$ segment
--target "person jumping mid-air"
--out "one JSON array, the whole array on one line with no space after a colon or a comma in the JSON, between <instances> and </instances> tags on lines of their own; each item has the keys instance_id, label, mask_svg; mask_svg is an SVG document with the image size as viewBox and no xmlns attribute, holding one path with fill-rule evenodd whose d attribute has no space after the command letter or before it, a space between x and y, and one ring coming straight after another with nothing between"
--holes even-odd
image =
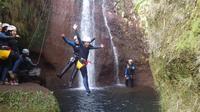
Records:
<instances>
[{"instance_id":1,"label":"person jumping mid-air","mask_svg":"<svg viewBox=\"0 0 200 112\"><path fill-rule=\"evenodd\" d=\"M85 35L83 35L83 39L81 40L79 33L77 29L78 26L75 24L73 27L74 30L79 42L79 51L78 55L79 55L77 63L77 67L81 72L83 79L83 83L86 90L86 94L89 95L90 91L91 92L89 88L88 80L87 67L86 68L88 61L89 50L93 49L97 49L105 47L104 46L102 43L100 46L96 47L97 46L93 46L90 44L91 40L90 37L89 37ZM92 75L94 74L89 74Z\"/></svg>"},{"instance_id":2,"label":"person jumping mid-air","mask_svg":"<svg viewBox=\"0 0 200 112\"><path fill-rule=\"evenodd\" d=\"M79 43L78 39L76 35L74 37L74 41L68 39L65 35L66 34L62 34L61 36L65 42L73 48L73 55L67 63L67 64L61 72L60 74L57 74L57 77L62 78L65 73L72 67L73 64L74 66L73 71L70 77L69 83L69 87L72 87L72 84L75 77L78 71L78 69L77 69L75 64L77 63L79 55L78 52L79 54ZM96 39L94 38L89 42L91 43Z\"/></svg>"}]
</instances>

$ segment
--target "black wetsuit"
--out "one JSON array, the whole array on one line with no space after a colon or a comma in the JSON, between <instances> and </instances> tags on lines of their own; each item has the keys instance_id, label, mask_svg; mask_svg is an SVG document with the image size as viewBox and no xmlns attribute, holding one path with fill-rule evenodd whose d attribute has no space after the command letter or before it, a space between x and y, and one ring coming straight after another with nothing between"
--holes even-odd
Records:
<instances>
[{"instance_id":1,"label":"black wetsuit","mask_svg":"<svg viewBox=\"0 0 200 112\"><path fill-rule=\"evenodd\" d=\"M69 40L67 39L69 38L63 37L63 39L66 43L72 47L73 47L73 55L70 59L70 60L62 71L62 72L57 76L61 78L70 68L73 64L74 66L73 72L70 78L70 81L74 81L72 80L74 79L76 75L78 70L76 68L75 63L76 63L78 59L79 46L80 45L76 44L76 42Z\"/></svg>"},{"instance_id":2,"label":"black wetsuit","mask_svg":"<svg viewBox=\"0 0 200 112\"><path fill-rule=\"evenodd\" d=\"M82 40L81 39L79 34L77 30L76 29L75 33L77 36L80 44L79 51L79 59L83 60L81 59L83 59L87 61L89 53L89 50L94 49L98 49L102 47L95 47L91 45L90 45L87 47L85 47ZM90 91L88 81L87 68L88 67L84 66L80 69L83 79L84 86L87 92L89 93Z\"/></svg>"}]
</instances>

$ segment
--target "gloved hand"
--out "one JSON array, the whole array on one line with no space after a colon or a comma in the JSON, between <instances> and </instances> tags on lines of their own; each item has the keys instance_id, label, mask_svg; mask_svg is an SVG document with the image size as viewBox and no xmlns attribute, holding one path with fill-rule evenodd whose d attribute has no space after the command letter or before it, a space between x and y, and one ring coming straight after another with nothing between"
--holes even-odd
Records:
<instances>
[{"instance_id":1,"label":"gloved hand","mask_svg":"<svg viewBox=\"0 0 200 112\"><path fill-rule=\"evenodd\" d=\"M61 37L65 37L65 34L61 34Z\"/></svg>"},{"instance_id":2,"label":"gloved hand","mask_svg":"<svg viewBox=\"0 0 200 112\"><path fill-rule=\"evenodd\" d=\"M37 63L32 65L34 66L35 67L36 67L40 64Z\"/></svg>"},{"instance_id":3,"label":"gloved hand","mask_svg":"<svg viewBox=\"0 0 200 112\"><path fill-rule=\"evenodd\" d=\"M76 30L78 26L77 24L74 24L73 27L74 30Z\"/></svg>"},{"instance_id":4,"label":"gloved hand","mask_svg":"<svg viewBox=\"0 0 200 112\"><path fill-rule=\"evenodd\" d=\"M16 35L15 37L17 38L21 38L20 35Z\"/></svg>"},{"instance_id":5,"label":"gloved hand","mask_svg":"<svg viewBox=\"0 0 200 112\"><path fill-rule=\"evenodd\" d=\"M125 79L129 79L127 75L125 75Z\"/></svg>"},{"instance_id":6,"label":"gloved hand","mask_svg":"<svg viewBox=\"0 0 200 112\"><path fill-rule=\"evenodd\" d=\"M102 44L99 46L102 48L104 48L104 45Z\"/></svg>"}]
</instances>

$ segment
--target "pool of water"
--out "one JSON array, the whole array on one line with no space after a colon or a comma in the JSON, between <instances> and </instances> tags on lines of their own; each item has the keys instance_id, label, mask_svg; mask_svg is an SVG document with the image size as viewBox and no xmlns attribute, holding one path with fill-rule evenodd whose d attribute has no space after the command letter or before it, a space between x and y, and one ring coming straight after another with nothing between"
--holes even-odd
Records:
<instances>
[{"instance_id":1,"label":"pool of water","mask_svg":"<svg viewBox=\"0 0 200 112\"><path fill-rule=\"evenodd\" d=\"M159 112L159 103L158 105L159 98L157 94L154 90L154 89L147 87L140 87L128 88L121 86L109 86L111 87L93 88L91 94L87 96L84 90L79 88L57 90L54 92L60 106L61 112Z\"/></svg>"}]
</instances>

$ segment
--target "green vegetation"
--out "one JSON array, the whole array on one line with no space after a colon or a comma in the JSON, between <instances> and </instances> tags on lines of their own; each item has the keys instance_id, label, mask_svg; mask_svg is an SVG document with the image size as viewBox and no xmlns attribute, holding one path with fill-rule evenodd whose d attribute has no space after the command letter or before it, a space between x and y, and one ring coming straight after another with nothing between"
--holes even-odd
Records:
<instances>
[{"instance_id":1,"label":"green vegetation","mask_svg":"<svg viewBox=\"0 0 200 112\"><path fill-rule=\"evenodd\" d=\"M40 91L41 92L32 92L16 91L8 92L0 93L0 112L59 112L59 109L58 104L53 95L53 94L46 94Z\"/></svg>"},{"instance_id":2,"label":"green vegetation","mask_svg":"<svg viewBox=\"0 0 200 112\"><path fill-rule=\"evenodd\" d=\"M51 11L50 8L50 2L49 2L46 0L36 0L32 1L28 0L0 0L0 21L9 23L14 25L18 28L18 32L21 37L22 37L19 42L20 42L20 45L24 47L28 47L33 36L34 38L32 46L33 45L37 45L38 46L34 46L34 50L38 50L39 49L43 38L45 34L46 27L48 20L49 12Z\"/></svg>"},{"instance_id":3,"label":"green vegetation","mask_svg":"<svg viewBox=\"0 0 200 112\"><path fill-rule=\"evenodd\" d=\"M146 36L149 42L149 49L151 54L150 58L150 62L154 77L155 82L161 95L161 102L162 110L169 112L173 111L180 112L187 112L185 111L195 112L200 111L199 102L200 104L200 85L199 60L200 42L200 6L199 2L193 0L175 1L172 0L168 1L163 0L161 1L156 1L153 0L149 1L144 1L140 8L138 10L138 14L142 14L140 16L144 24L143 25L146 31Z\"/></svg>"},{"instance_id":4,"label":"green vegetation","mask_svg":"<svg viewBox=\"0 0 200 112\"><path fill-rule=\"evenodd\" d=\"M140 20L140 27L144 29L145 33L144 34L148 42L149 46L150 59L149 60L155 83L156 86L160 94L161 102L161 110L164 112L200 112L200 48L200 0L136 0L135 6L133 8L136 14ZM123 12L123 8L121 8L119 12Z\"/></svg>"},{"instance_id":5,"label":"green vegetation","mask_svg":"<svg viewBox=\"0 0 200 112\"><path fill-rule=\"evenodd\" d=\"M46 29L48 24L48 18L50 15L51 9L49 0L0 0L0 21L6 23L12 24L16 26L18 28L18 32L21 37L19 42L20 42L21 47L29 47L30 42L33 41L30 39L34 38L32 45L34 45L34 49L33 47L32 50L39 51L40 46L44 36L45 36ZM53 94L49 94L41 92L31 92L17 91L13 91L11 92L0 92L0 112L59 112L59 109L58 104Z\"/></svg>"}]
</instances>

